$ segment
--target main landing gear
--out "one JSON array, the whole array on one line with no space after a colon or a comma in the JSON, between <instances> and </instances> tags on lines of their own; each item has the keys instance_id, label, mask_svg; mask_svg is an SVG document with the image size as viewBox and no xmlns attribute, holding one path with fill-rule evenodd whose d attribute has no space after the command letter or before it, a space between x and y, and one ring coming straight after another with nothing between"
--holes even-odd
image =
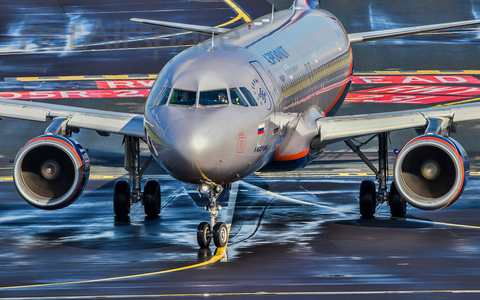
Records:
<instances>
[{"instance_id":1,"label":"main landing gear","mask_svg":"<svg viewBox=\"0 0 480 300\"><path fill-rule=\"evenodd\" d=\"M228 238L228 228L224 222L218 222L219 211L223 208L219 204L218 199L224 190L229 189L229 185L215 185L205 184L200 187L197 187L197 191L201 197L201 192L202 190L207 197L210 203L204 209L210 213L210 223L206 222L200 223L197 230L197 240L200 247L205 248L209 246L213 236L214 243L216 247L223 247L227 244Z\"/></svg>"},{"instance_id":2,"label":"main landing gear","mask_svg":"<svg viewBox=\"0 0 480 300\"><path fill-rule=\"evenodd\" d=\"M130 190L130 182L126 180L119 180L115 183L113 199L114 212L117 217L126 217L129 215L131 206L134 203L142 202L145 213L148 217L156 217L160 214L161 200L160 183L156 180L148 180L145 184L143 192L141 190L141 181L143 177L143 173L153 159L152 155L141 169L140 167L140 161L139 138L127 136L126 135L124 140L125 146L125 168L129 173L129 177L132 184L132 190Z\"/></svg>"},{"instance_id":3,"label":"main landing gear","mask_svg":"<svg viewBox=\"0 0 480 300\"><path fill-rule=\"evenodd\" d=\"M375 174L379 184L378 192L376 190L375 183L370 180L364 180L361 184L359 198L359 202L360 212L363 218L372 218L374 215L378 204L387 202L390 207L390 212L393 217L403 217L406 213L406 202L399 194L393 181L391 184L389 193L387 190L388 172L388 147L387 143L388 133L379 133L365 142L359 145L355 145L352 140L344 141L362 160ZM374 137L378 137L379 150L378 153L379 169L377 170L373 164L368 159L359 149L373 139Z\"/></svg>"}]
</instances>

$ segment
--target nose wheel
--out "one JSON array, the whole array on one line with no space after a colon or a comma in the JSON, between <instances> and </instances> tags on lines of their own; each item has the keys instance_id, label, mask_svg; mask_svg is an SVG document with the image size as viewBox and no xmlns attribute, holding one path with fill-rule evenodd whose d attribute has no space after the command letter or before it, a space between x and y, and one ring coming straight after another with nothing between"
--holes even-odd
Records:
<instances>
[{"instance_id":1,"label":"nose wheel","mask_svg":"<svg viewBox=\"0 0 480 300\"><path fill-rule=\"evenodd\" d=\"M211 240L212 235L210 227L210 224L207 222L203 222L199 224L197 231L197 241L199 245L201 248L205 248L209 247Z\"/></svg>"},{"instance_id":2,"label":"nose wheel","mask_svg":"<svg viewBox=\"0 0 480 300\"><path fill-rule=\"evenodd\" d=\"M197 239L198 245L202 248L208 248L213 237L215 247L225 247L228 241L228 230L227 225L223 222L218 222L219 217L219 212L222 208L219 204L218 200L223 191L227 188L227 185L203 185L201 188L197 186L197 190L200 196L202 190L209 200L209 204L204 208L210 213L210 223L206 222L200 223L197 229Z\"/></svg>"},{"instance_id":3,"label":"nose wheel","mask_svg":"<svg viewBox=\"0 0 480 300\"><path fill-rule=\"evenodd\" d=\"M213 233L214 243L216 247L222 247L226 246L228 239L228 229L225 223L223 222L217 222L213 228Z\"/></svg>"}]
</instances>

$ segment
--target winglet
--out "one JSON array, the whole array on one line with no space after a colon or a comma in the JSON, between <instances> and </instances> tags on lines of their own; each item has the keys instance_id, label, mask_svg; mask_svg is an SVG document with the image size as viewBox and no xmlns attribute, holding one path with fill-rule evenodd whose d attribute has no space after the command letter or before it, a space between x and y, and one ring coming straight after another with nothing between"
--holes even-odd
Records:
<instances>
[{"instance_id":1,"label":"winglet","mask_svg":"<svg viewBox=\"0 0 480 300\"><path fill-rule=\"evenodd\" d=\"M318 0L295 0L292 6L292 9L318 9L320 6L320 1Z\"/></svg>"}]
</instances>

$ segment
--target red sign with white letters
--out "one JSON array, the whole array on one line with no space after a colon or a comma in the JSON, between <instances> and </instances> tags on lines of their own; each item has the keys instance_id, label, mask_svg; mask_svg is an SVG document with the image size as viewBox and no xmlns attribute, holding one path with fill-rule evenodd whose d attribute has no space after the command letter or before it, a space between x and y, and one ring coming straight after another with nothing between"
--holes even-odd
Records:
<instances>
[{"instance_id":1,"label":"red sign with white letters","mask_svg":"<svg viewBox=\"0 0 480 300\"><path fill-rule=\"evenodd\" d=\"M149 93L149 89L132 89L128 90L81 90L59 91L24 91L4 92L0 92L0 98L15 100L30 99L48 99L89 98L114 98L137 97L147 97Z\"/></svg>"},{"instance_id":2,"label":"red sign with white letters","mask_svg":"<svg viewBox=\"0 0 480 300\"><path fill-rule=\"evenodd\" d=\"M468 75L446 75L424 76L380 76L382 75L374 76L365 76L359 75L353 77L353 84L479 84L480 80L472 76Z\"/></svg>"},{"instance_id":3,"label":"red sign with white letters","mask_svg":"<svg viewBox=\"0 0 480 300\"><path fill-rule=\"evenodd\" d=\"M469 96L480 95L480 87L468 86L440 86L406 85L397 85L393 86L389 86L371 89L356 91L354 92L371 93L394 94L418 94L441 95L446 95Z\"/></svg>"},{"instance_id":4,"label":"red sign with white letters","mask_svg":"<svg viewBox=\"0 0 480 300\"><path fill-rule=\"evenodd\" d=\"M96 81L97 87L100 89L126 89L133 88L138 89L151 88L153 84L154 80L115 80L111 81Z\"/></svg>"},{"instance_id":5,"label":"red sign with white letters","mask_svg":"<svg viewBox=\"0 0 480 300\"><path fill-rule=\"evenodd\" d=\"M429 104L441 102L454 101L468 99L468 97L439 96L431 95L408 95L376 94L371 94L353 93L346 96L345 102L364 103L385 103L408 104Z\"/></svg>"}]
</instances>

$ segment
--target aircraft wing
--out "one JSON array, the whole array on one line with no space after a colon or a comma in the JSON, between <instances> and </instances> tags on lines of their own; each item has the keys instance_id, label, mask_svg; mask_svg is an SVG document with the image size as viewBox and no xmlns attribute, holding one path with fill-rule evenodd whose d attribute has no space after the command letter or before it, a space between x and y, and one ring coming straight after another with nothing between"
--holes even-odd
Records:
<instances>
[{"instance_id":1,"label":"aircraft wing","mask_svg":"<svg viewBox=\"0 0 480 300\"><path fill-rule=\"evenodd\" d=\"M393 112L359 115L331 117L320 118L316 120L317 128L319 133L320 141L329 143L365 135L411 128L421 128L426 126L429 118L437 117L450 118L455 122L474 120L480 120L480 105L477 103L427 109L412 110Z\"/></svg>"},{"instance_id":2,"label":"aircraft wing","mask_svg":"<svg viewBox=\"0 0 480 300\"><path fill-rule=\"evenodd\" d=\"M53 119L59 117L64 117L68 119L67 125L73 127L96 130L97 131L124 135L142 138L145 137L143 120L144 122L144 115L123 113L82 108L44 103L40 103L14 100L6 100L0 99L0 116L35 121L44 122L48 119Z\"/></svg>"},{"instance_id":3,"label":"aircraft wing","mask_svg":"<svg viewBox=\"0 0 480 300\"><path fill-rule=\"evenodd\" d=\"M209 26L196 25L181 23L169 22L163 21L153 20L138 18L131 18L130 21L139 23L144 24L157 26L169 28L176 29L191 31L207 34L213 34L212 33L218 34L225 33L231 29L213 27Z\"/></svg>"},{"instance_id":4,"label":"aircraft wing","mask_svg":"<svg viewBox=\"0 0 480 300\"><path fill-rule=\"evenodd\" d=\"M469 21L464 21L438 24L421 26L416 26L385 30L348 34L349 39L351 44L377 40L382 39L396 37L421 33L448 29L468 26L480 24L480 20L471 20Z\"/></svg>"}]
</instances>

